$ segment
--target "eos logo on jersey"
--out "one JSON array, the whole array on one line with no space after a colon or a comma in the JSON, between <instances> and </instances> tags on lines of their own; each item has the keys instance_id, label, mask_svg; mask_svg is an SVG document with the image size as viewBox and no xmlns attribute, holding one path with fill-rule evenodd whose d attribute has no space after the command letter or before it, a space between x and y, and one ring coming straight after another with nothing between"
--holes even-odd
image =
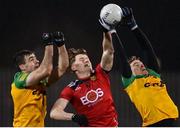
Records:
<instances>
[{"instance_id":1,"label":"eos logo on jersey","mask_svg":"<svg viewBox=\"0 0 180 128\"><path fill-rule=\"evenodd\" d=\"M91 90L86 93L86 95L80 98L83 105L87 105L87 104L96 102L98 99L99 98L103 96L104 94L104 92L100 89L102 88L98 88L95 90Z\"/></svg>"}]
</instances>

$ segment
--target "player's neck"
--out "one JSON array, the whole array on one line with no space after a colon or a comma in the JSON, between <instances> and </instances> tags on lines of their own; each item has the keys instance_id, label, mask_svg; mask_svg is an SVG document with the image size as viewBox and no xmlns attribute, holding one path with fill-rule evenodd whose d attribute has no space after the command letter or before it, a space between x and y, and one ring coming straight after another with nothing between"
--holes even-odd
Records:
<instances>
[{"instance_id":1,"label":"player's neck","mask_svg":"<svg viewBox=\"0 0 180 128\"><path fill-rule=\"evenodd\" d=\"M32 73L29 71L25 70L21 70L21 72L26 73Z\"/></svg>"},{"instance_id":2,"label":"player's neck","mask_svg":"<svg viewBox=\"0 0 180 128\"><path fill-rule=\"evenodd\" d=\"M90 78L91 74L91 72L76 72L77 78L81 80L84 80Z\"/></svg>"}]
</instances>

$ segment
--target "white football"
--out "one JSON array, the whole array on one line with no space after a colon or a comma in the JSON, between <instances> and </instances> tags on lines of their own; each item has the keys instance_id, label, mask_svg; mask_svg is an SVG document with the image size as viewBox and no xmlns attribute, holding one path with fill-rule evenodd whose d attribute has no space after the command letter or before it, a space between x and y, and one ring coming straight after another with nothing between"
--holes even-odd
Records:
<instances>
[{"instance_id":1,"label":"white football","mask_svg":"<svg viewBox=\"0 0 180 128\"><path fill-rule=\"evenodd\" d=\"M108 4L104 6L101 10L100 14L100 18L104 20L104 22L110 25L115 25L119 23L121 21L122 17L122 11L121 7L115 4Z\"/></svg>"}]
</instances>

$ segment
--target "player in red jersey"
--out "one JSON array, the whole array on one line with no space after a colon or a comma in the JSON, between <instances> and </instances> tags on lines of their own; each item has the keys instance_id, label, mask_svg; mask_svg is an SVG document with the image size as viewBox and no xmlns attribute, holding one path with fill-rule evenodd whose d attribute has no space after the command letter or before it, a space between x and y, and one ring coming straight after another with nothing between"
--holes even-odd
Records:
<instances>
[{"instance_id":1,"label":"player in red jersey","mask_svg":"<svg viewBox=\"0 0 180 128\"><path fill-rule=\"evenodd\" d=\"M112 42L112 38L115 32L116 31L110 31L113 29L108 26L102 21L100 21L101 25L106 28L103 34L103 43L102 41L103 48L103 52L100 64L99 63L94 70L87 54L87 52L83 49L76 49L72 48L68 50L69 55L70 67L77 77L77 80L72 82L64 88L60 94L60 96L55 103L50 113L50 117L57 120L71 120L78 123L81 126L100 126L98 127L106 126L113 127L118 126L117 114L111 92L110 87L110 82L108 73L111 69L113 65L114 50ZM75 109L78 114L69 113L64 110L69 102L70 102ZM112 37L111 35L112 32Z\"/></svg>"}]
</instances>

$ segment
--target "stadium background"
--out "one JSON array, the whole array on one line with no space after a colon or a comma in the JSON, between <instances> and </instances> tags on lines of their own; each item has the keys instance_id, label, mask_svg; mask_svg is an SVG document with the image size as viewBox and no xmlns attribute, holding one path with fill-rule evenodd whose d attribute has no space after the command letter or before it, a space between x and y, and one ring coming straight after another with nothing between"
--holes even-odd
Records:
<instances>
[{"instance_id":1,"label":"stadium background","mask_svg":"<svg viewBox=\"0 0 180 128\"><path fill-rule=\"evenodd\" d=\"M133 8L135 17L138 24L150 39L154 48L160 59L162 66L162 75L166 82L169 93L172 98L178 107L179 109L180 103L180 55L179 57L180 41L179 34L180 10L178 0L171 1L167 0L148 0L150 1L142 0L124 0L120 1L114 0L75 0L77 1L69 0L28 0L22 1L0 0L0 40L0 88L0 126L12 126L13 112L13 106L10 93L11 82L12 82L15 71L13 64L12 58L15 52L22 49L27 49L34 50L37 54L39 59L42 60L43 51L43 47L41 43L40 37L43 32L47 32L59 30L63 31L65 34L67 48L72 47L78 48L81 47L85 48L88 52L93 65L95 65L100 62L102 50L101 49L102 33L98 21L100 9L107 3L115 3L120 5L121 7L128 6ZM140 126L141 119L134 106L130 101L128 97L121 87L120 70L118 52L116 51L115 61L113 69L110 75L111 75L112 86L111 87L116 107L119 117L119 122L120 126ZM57 98L60 90L72 80L75 79L72 75L68 73L54 85L48 89L48 111L46 119L46 126L77 126L76 124L69 121L55 121L49 118L49 113L50 109ZM130 32L125 28L119 28L118 32L126 48L129 56L134 54L140 55L140 50L137 45L136 41ZM67 111L73 111L70 105L68 106ZM177 125L180 126L180 120L178 119ZM55 64L57 61L57 56L55 56Z\"/></svg>"}]
</instances>

